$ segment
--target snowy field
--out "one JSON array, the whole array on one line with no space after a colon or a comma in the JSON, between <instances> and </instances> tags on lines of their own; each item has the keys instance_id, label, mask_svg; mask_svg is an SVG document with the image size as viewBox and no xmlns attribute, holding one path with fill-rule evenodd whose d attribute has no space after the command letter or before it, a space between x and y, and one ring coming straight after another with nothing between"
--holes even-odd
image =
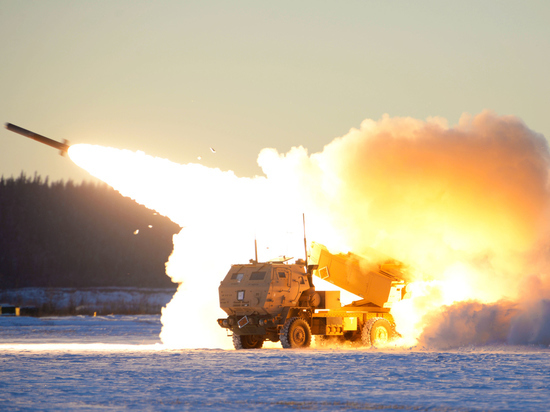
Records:
<instances>
[{"instance_id":1,"label":"snowy field","mask_svg":"<svg viewBox=\"0 0 550 412\"><path fill-rule=\"evenodd\" d=\"M0 317L0 409L8 411L101 410L243 410L258 411L271 410L290 411L375 410L466 411L489 410L501 411L548 410L550 403L550 349L524 346L471 348L450 352L432 352L409 350L335 350L319 349L297 350L269 349L241 351L205 350L170 350L163 347L158 338L161 327L159 315L130 316L34 318Z\"/></svg>"}]
</instances>

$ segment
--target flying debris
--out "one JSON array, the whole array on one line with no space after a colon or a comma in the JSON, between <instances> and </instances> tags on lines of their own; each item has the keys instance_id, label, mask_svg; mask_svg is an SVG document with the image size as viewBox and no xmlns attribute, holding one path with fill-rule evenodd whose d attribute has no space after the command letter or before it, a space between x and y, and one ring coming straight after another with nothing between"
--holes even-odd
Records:
<instances>
[{"instance_id":1,"label":"flying debris","mask_svg":"<svg viewBox=\"0 0 550 412\"><path fill-rule=\"evenodd\" d=\"M62 143L41 135L35 133L15 125L10 123L6 123L5 128L13 132L17 133L34 140L59 150L60 155L66 156L70 145L68 141L64 139Z\"/></svg>"},{"instance_id":2,"label":"flying debris","mask_svg":"<svg viewBox=\"0 0 550 412\"><path fill-rule=\"evenodd\" d=\"M212 153L216 153L216 150L214 148L210 147L210 149Z\"/></svg>"}]
</instances>

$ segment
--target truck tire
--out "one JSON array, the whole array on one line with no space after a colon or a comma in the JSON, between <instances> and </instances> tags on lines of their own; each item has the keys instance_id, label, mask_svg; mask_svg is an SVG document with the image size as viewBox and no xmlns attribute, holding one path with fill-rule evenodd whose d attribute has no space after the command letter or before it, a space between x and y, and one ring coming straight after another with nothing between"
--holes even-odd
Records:
<instances>
[{"instance_id":1,"label":"truck tire","mask_svg":"<svg viewBox=\"0 0 550 412\"><path fill-rule=\"evenodd\" d=\"M293 317L286 321L280 333L280 340L283 348L306 348L310 346L311 342L311 330L307 322L303 319L299 317Z\"/></svg>"},{"instance_id":2,"label":"truck tire","mask_svg":"<svg viewBox=\"0 0 550 412\"><path fill-rule=\"evenodd\" d=\"M236 350L245 349L258 349L262 348L264 340L263 336L257 335L239 335L233 334L233 344Z\"/></svg>"},{"instance_id":3,"label":"truck tire","mask_svg":"<svg viewBox=\"0 0 550 412\"><path fill-rule=\"evenodd\" d=\"M369 347L373 346L374 347L382 346L386 344L392 340L394 336L394 332L392 327L388 320L378 317L369 319L363 327L361 334L362 342L364 346Z\"/></svg>"}]
</instances>

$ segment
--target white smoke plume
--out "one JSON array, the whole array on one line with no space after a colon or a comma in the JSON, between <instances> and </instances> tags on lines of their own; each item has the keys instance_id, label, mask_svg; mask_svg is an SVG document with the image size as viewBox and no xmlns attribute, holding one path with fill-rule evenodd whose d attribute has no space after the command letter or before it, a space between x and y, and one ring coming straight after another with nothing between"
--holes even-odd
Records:
<instances>
[{"instance_id":1,"label":"white smoke plume","mask_svg":"<svg viewBox=\"0 0 550 412\"><path fill-rule=\"evenodd\" d=\"M444 119L432 118L426 121L385 116L378 121L366 120L356 129L328 144L321 153L310 154L301 146L283 154L265 148L257 159L266 177L240 178L231 173L192 164L179 165L139 153L79 145L71 148L70 155L74 161L127 196L167 216L185 228L174 239L174 251L167 266L167 274L183 285L163 313L162 340L168 345L180 347L227 347L230 343L216 323L216 317L224 315L218 308L217 287L231 264L249 261L254 235L266 246L263 259L287 252L302 258L300 229L301 213L306 212L309 239L322 243L334 251L352 251L360 254L370 247L409 264L414 277L413 298L393 309L400 332L411 341L434 346L485 342L491 340L474 334L471 338L453 338L451 323L467 328L474 312L492 324L495 338L512 342L531 342L524 335L538 333L544 342L549 316L543 299L550 299L547 258L548 252L548 170L550 155L546 139L528 128L520 119L486 111L474 117L464 115L457 126L449 128ZM528 327L515 319L528 315L540 312L541 326ZM518 303L517 310L495 303L503 299ZM538 283L536 299L528 298L534 278ZM440 308L449 304L447 312Z\"/></svg>"}]
</instances>

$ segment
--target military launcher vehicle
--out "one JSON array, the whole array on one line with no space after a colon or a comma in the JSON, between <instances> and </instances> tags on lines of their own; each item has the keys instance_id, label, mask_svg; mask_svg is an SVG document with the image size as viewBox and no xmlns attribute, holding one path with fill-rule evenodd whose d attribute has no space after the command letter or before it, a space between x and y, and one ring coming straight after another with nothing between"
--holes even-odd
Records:
<instances>
[{"instance_id":1,"label":"military launcher vehicle","mask_svg":"<svg viewBox=\"0 0 550 412\"><path fill-rule=\"evenodd\" d=\"M406 293L406 285L402 264L373 252L369 258L353 254L331 254L324 246L312 242L307 262L299 260L293 265L283 259L264 262L251 260L249 264L234 264L219 286L220 306L229 317L218 319L218 324L232 334L235 349L261 348L265 340L280 342L284 348L302 348L310 346L312 335L316 336L316 341L322 345L333 340L347 341L357 341L368 347L384 344L396 336L395 323L390 311L392 304L403 299ZM363 298L343 307L340 301L340 291L316 291L313 282L313 274Z\"/></svg>"}]
</instances>

